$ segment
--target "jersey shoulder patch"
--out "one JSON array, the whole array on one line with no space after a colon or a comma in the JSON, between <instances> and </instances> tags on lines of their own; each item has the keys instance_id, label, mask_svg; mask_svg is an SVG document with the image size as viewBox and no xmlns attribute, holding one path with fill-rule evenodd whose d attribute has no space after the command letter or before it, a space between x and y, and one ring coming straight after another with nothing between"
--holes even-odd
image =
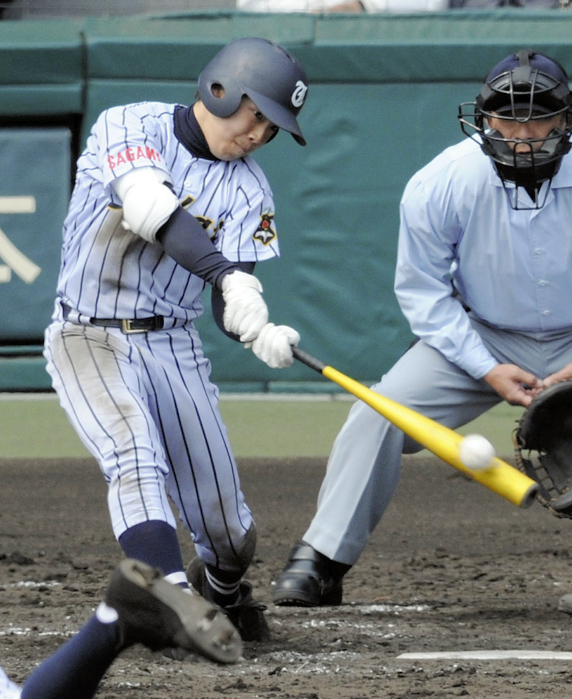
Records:
<instances>
[{"instance_id":1,"label":"jersey shoulder patch","mask_svg":"<svg viewBox=\"0 0 572 699\"><path fill-rule=\"evenodd\" d=\"M265 213L260 216L260 224L252 237L266 246L276 239L277 235L273 225L274 216L273 214Z\"/></svg>"}]
</instances>

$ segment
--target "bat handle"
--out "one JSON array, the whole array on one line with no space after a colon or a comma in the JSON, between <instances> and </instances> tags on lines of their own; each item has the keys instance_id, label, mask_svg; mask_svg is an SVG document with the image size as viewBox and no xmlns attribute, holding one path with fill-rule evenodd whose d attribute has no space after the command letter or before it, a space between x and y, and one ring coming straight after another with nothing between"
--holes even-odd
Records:
<instances>
[{"instance_id":1,"label":"bat handle","mask_svg":"<svg viewBox=\"0 0 572 699\"><path fill-rule=\"evenodd\" d=\"M293 355L298 360L319 373L321 373L326 366L326 364L322 362L308 353L302 350L296 346L292 347Z\"/></svg>"}]
</instances>

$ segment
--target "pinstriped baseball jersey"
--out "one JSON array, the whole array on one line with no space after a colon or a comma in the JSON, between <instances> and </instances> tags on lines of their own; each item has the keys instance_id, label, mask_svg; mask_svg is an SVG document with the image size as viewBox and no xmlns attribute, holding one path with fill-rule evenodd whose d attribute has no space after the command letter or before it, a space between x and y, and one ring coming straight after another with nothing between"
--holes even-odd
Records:
<instances>
[{"instance_id":1,"label":"pinstriped baseball jersey","mask_svg":"<svg viewBox=\"0 0 572 699\"><path fill-rule=\"evenodd\" d=\"M152 166L160 170L183 206L199 220L222 253L230 260L256 262L279 255L278 242L273 222L274 206L271 189L261 168L249 157L229 162L206 160L192 155L175 136L173 126L175 105L147 102L112 108L102 113L92 130L85 149L78 162L77 178L64 228L62 267L58 285L58 296L70 307L89 317L112 318L132 318L159 315L169 318L193 320L203 312L200 297L205 282L175 263L158 244L152 244L123 228L121 204L110 185L113 180L135 167ZM55 318L62 317L57 306Z\"/></svg>"}]
</instances>

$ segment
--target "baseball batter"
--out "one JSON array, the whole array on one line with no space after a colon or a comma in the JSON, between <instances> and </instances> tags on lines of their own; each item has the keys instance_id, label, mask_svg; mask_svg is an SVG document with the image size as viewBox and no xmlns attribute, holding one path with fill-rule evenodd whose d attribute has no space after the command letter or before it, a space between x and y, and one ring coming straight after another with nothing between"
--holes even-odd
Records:
<instances>
[{"instance_id":1,"label":"baseball batter","mask_svg":"<svg viewBox=\"0 0 572 699\"><path fill-rule=\"evenodd\" d=\"M219 52L200 74L197 101L191 106L147 102L111 108L99 116L77 165L77 177L64 227L62 260L53 319L45 335L45 357L62 406L83 442L98 461L109 487L108 504L114 532L125 554L161 569L168 580L186 586L187 580L168 497L174 502L185 527L190 531L201 563L202 592L228 612L246 640L257 640L268 634L261 606L253 600L249 583L242 579L255 552L255 524L241 490L239 475L218 406L218 393L194 321L204 312L200 294L211 284L213 313L223 331L247 344L269 366L279 368L292 364L292 347L301 339L294 329L269 323L261 285L251 273L256 263L279 255L272 192L264 174L250 155L284 129L301 145L306 145L296 118L307 96L307 76L297 60L283 48L264 39L248 38L234 41Z\"/></svg>"},{"instance_id":2,"label":"baseball batter","mask_svg":"<svg viewBox=\"0 0 572 699\"><path fill-rule=\"evenodd\" d=\"M415 336L419 339L382 378L374 390L453 429L466 424L501 401L527 406L544 386L572 376L572 226L570 216L572 205L572 98L565 69L551 58L526 48L501 60L487 77L475 102L461 104L459 116L469 138L443 151L410 179L402 198L395 287L397 298ZM398 482L402 454L418 451L420 446L362 402L356 402L335 441L313 519L276 582L273 600L278 604L320 605L341 603L343 576L357 561L393 495Z\"/></svg>"}]
</instances>

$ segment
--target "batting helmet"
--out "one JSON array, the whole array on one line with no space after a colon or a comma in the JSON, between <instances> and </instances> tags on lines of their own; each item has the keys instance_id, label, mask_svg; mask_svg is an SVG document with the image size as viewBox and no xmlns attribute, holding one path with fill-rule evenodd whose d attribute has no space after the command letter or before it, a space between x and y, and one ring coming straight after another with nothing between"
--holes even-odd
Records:
<instances>
[{"instance_id":1,"label":"batting helmet","mask_svg":"<svg viewBox=\"0 0 572 699\"><path fill-rule=\"evenodd\" d=\"M231 42L218 53L201 72L198 82L199 97L209 112L219 117L228 118L238 109L244 95L251 99L266 118L280 128L289 132L300 145L307 145L296 118L304 103L307 92L307 75L297 60L281 46L262 38L243 38ZM220 85L224 91L221 97L216 97L212 89Z\"/></svg>"},{"instance_id":2,"label":"batting helmet","mask_svg":"<svg viewBox=\"0 0 572 699\"><path fill-rule=\"evenodd\" d=\"M572 95L569 88L567 74L560 64L546 55L526 49L507 57L494 67L487 77L475 102L460 104L459 117L464 134L473 137L475 132L480 135L480 142L483 152L492 159L501 180L515 183L537 193L544 181L551 180L558 171L563 157L572 147L569 136L572 131ZM487 119L494 118L524 122L555 117L561 113L565 118L563 128L555 128L543 139L518 139L519 143L528 144L526 152L516 152L513 139L506 139L496 130L487 130ZM543 205L544 201L540 205L536 202L535 209ZM472 108L472 114L467 111L467 107ZM524 208L515 203L514 208ZM511 200L511 204L519 200Z\"/></svg>"}]
</instances>

